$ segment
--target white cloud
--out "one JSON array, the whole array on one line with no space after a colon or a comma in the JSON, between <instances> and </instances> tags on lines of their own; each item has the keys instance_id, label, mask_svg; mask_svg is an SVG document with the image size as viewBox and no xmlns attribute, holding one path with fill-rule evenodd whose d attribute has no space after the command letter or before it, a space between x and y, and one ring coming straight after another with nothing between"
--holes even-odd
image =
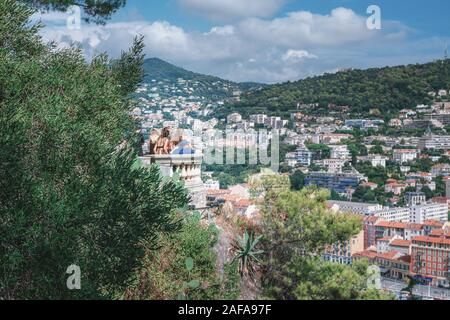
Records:
<instances>
[{"instance_id":1,"label":"white cloud","mask_svg":"<svg viewBox=\"0 0 450 320\"><path fill-rule=\"evenodd\" d=\"M49 25L43 32L44 40L55 40L63 45L68 45L74 41L80 43L88 57L107 51L111 56L116 56L129 47L134 36L145 35L146 51L148 57L158 57L191 70L219 76L238 81L276 82L296 79L322 73L326 71L349 67L367 67L397 63L418 62L420 58L432 56L433 49L443 51L438 39L425 45L426 41L419 44L408 40L409 29L402 24L385 22L382 30L368 31L365 22L365 18L348 9L338 8L327 15L320 15L304 11L292 12L283 17L273 19L247 18L237 23L215 26L208 32L189 32L180 27L165 21L141 21L114 23L101 26L83 24L81 30L68 30L65 26Z\"/></svg>"},{"instance_id":2,"label":"white cloud","mask_svg":"<svg viewBox=\"0 0 450 320\"><path fill-rule=\"evenodd\" d=\"M308 59L318 59L317 55L312 54L305 50L295 50L289 49L281 58L285 61L299 62Z\"/></svg>"},{"instance_id":3,"label":"white cloud","mask_svg":"<svg viewBox=\"0 0 450 320\"><path fill-rule=\"evenodd\" d=\"M178 0L181 5L192 12L210 19L220 21L237 18L248 17L265 17L270 16L279 10L285 1L283 0Z\"/></svg>"},{"instance_id":4,"label":"white cloud","mask_svg":"<svg viewBox=\"0 0 450 320\"><path fill-rule=\"evenodd\" d=\"M367 29L365 18L358 15L350 9L338 8L332 11L330 15L320 15L305 11L301 11L288 13L286 17L278 18L272 20L254 19L247 19L241 25L243 32L254 39L270 39L272 43L286 46L300 42L304 45L338 45L344 43L363 41L372 38L377 33Z\"/></svg>"}]
</instances>

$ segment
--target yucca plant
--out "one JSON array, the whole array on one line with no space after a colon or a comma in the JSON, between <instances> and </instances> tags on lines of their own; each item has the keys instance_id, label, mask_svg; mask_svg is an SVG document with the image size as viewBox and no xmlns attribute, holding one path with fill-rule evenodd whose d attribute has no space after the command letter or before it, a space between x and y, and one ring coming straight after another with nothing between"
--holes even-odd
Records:
<instances>
[{"instance_id":1,"label":"yucca plant","mask_svg":"<svg viewBox=\"0 0 450 320\"><path fill-rule=\"evenodd\" d=\"M255 249L261 240L262 236L255 237L254 233L252 232L245 231L243 237L237 237L232 244L233 251L235 252L235 256L232 263L238 261L238 266L241 277L248 276L253 280L254 280L257 268L260 263L258 256L264 253L264 251Z\"/></svg>"}]
</instances>

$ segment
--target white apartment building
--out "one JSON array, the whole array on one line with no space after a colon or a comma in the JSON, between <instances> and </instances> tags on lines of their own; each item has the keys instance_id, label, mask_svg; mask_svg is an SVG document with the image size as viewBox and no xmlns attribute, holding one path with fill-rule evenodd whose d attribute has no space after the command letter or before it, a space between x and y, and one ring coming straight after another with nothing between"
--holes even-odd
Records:
<instances>
[{"instance_id":1,"label":"white apartment building","mask_svg":"<svg viewBox=\"0 0 450 320\"><path fill-rule=\"evenodd\" d=\"M431 172L432 177L435 178L439 176L449 176L450 174L450 165L448 164L438 164L434 166L433 165Z\"/></svg>"},{"instance_id":2,"label":"white apartment building","mask_svg":"<svg viewBox=\"0 0 450 320\"><path fill-rule=\"evenodd\" d=\"M227 118L227 123L237 123L242 121L242 117L241 115L237 113L232 113L234 114L230 114Z\"/></svg>"},{"instance_id":3,"label":"white apartment building","mask_svg":"<svg viewBox=\"0 0 450 320\"><path fill-rule=\"evenodd\" d=\"M425 193L421 192L407 192L404 197L406 206L408 206L408 207L420 205L426 203L426 197Z\"/></svg>"},{"instance_id":4,"label":"white apartment building","mask_svg":"<svg viewBox=\"0 0 450 320\"><path fill-rule=\"evenodd\" d=\"M323 166L328 168L328 172L331 173L342 173L342 168L344 167L347 160L337 159L324 159L323 161L322 159Z\"/></svg>"},{"instance_id":5,"label":"white apartment building","mask_svg":"<svg viewBox=\"0 0 450 320\"><path fill-rule=\"evenodd\" d=\"M250 117L250 121L260 125L266 124L265 123L267 116L268 115L262 114L257 114L255 115L251 115Z\"/></svg>"},{"instance_id":6,"label":"white apartment building","mask_svg":"<svg viewBox=\"0 0 450 320\"><path fill-rule=\"evenodd\" d=\"M310 166L312 162L313 153L306 148L298 148L296 152L297 158L297 164L301 166Z\"/></svg>"},{"instance_id":7,"label":"white apartment building","mask_svg":"<svg viewBox=\"0 0 450 320\"><path fill-rule=\"evenodd\" d=\"M327 201L327 205L331 207L332 210L348 213L352 213L365 215L369 215L380 210L382 210L383 206L379 204L363 203L359 203L343 201Z\"/></svg>"},{"instance_id":8,"label":"white apartment building","mask_svg":"<svg viewBox=\"0 0 450 320\"><path fill-rule=\"evenodd\" d=\"M383 220L390 222L407 222L411 223L422 224L426 221L432 220L439 221L444 223L448 221L448 212L449 212L447 204L423 204L421 205L406 207L386 208L376 212L373 214L375 215Z\"/></svg>"},{"instance_id":9,"label":"white apartment building","mask_svg":"<svg viewBox=\"0 0 450 320\"><path fill-rule=\"evenodd\" d=\"M398 163L402 164L414 161L418 156L419 155L419 151L415 149L395 149L393 152L393 160Z\"/></svg>"},{"instance_id":10,"label":"white apartment building","mask_svg":"<svg viewBox=\"0 0 450 320\"><path fill-rule=\"evenodd\" d=\"M450 148L450 136L427 135L426 135L420 139L419 144L419 145L421 149L430 149L445 150L449 150Z\"/></svg>"},{"instance_id":11,"label":"white apartment building","mask_svg":"<svg viewBox=\"0 0 450 320\"><path fill-rule=\"evenodd\" d=\"M219 181L213 180L210 179L203 183L205 191L206 190L220 190L220 185Z\"/></svg>"},{"instance_id":12,"label":"white apartment building","mask_svg":"<svg viewBox=\"0 0 450 320\"><path fill-rule=\"evenodd\" d=\"M370 162L373 167L377 167L380 166L384 168L386 167L386 163L388 159L389 158L379 155L370 155L368 156L358 157L358 161L365 162Z\"/></svg>"},{"instance_id":13,"label":"white apartment building","mask_svg":"<svg viewBox=\"0 0 450 320\"><path fill-rule=\"evenodd\" d=\"M330 157L333 159L346 159L350 158L350 153L347 146L345 145L337 145L335 146L330 146L331 148L331 153Z\"/></svg>"},{"instance_id":14,"label":"white apartment building","mask_svg":"<svg viewBox=\"0 0 450 320\"><path fill-rule=\"evenodd\" d=\"M423 204L425 205L414 206L410 207L411 211L411 215L410 222L415 223L421 224L429 220L433 220L443 222L443 223L448 222L448 214L449 212L447 204Z\"/></svg>"},{"instance_id":15,"label":"white apartment building","mask_svg":"<svg viewBox=\"0 0 450 320\"><path fill-rule=\"evenodd\" d=\"M410 220L411 211L410 208L400 207L396 208L386 208L382 210L375 212L374 214L381 219L390 222L409 222Z\"/></svg>"}]
</instances>

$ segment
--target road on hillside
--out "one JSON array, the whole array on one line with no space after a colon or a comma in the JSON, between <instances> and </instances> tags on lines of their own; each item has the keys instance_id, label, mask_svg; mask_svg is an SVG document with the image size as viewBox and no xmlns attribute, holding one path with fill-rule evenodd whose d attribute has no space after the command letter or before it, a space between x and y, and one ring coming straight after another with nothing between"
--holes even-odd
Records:
<instances>
[{"instance_id":1,"label":"road on hillside","mask_svg":"<svg viewBox=\"0 0 450 320\"><path fill-rule=\"evenodd\" d=\"M414 293L412 294L423 297L428 297L430 293L432 298L442 300L450 300L450 290L448 289L439 288L435 287L431 287L431 290L428 286L418 285L414 287ZM391 279L383 278L382 281L382 287L387 290L392 292L398 294L407 286L405 282L400 281Z\"/></svg>"}]
</instances>

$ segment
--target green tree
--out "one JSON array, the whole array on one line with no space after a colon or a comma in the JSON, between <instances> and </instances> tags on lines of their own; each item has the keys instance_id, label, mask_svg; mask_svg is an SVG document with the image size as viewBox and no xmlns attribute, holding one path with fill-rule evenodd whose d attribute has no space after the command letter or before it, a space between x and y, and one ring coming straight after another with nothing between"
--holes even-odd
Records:
<instances>
[{"instance_id":1,"label":"green tree","mask_svg":"<svg viewBox=\"0 0 450 320\"><path fill-rule=\"evenodd\" d=\"M270 299L363 299L366 293L366 285L367 275L358 275L358 272L347 266L328 263L324 262L321 257L327 247L336 243L347 241L353 236L360 232L362 225L360 218L352 215L329 212L326 206L326 201L329 197L328 191L311 188L306 188L300 191L294 192L287 189L269 190L266 194L263 209L262 233L264 238L266 257L264 265L263 282L264 296Z\"/></svg>"},{"instance_id":2,"label":"green tree","mask_svg":"<svg viewBox=\"0 0 450 320\"><path fill-rule=\"evenodd\" d=\"M172 212L188 203L187 193L181 185L170 180L163 180L157 167L142 168L136 163L138 138L135 124L129 113L131 107L129 95L135 89L142 74L142 39L137 39L131 50L123 54L119 61L111 61L103 54L86 63L79 49L59 49L42 43L38 34L39 26L31 24L29 19L33 11L19 2L11 0L0 0L0 266L0 298L15 299L110 298L123 291L145 251L144 245L155 248L158 243L158 235L177 230L179 225ZM82 290L70 291L66 288L67 268L73 264L80 266Z\"/></svg>"},{"instance_id":3,"label":"green tree","mask_svg":"<svg viewBox=\"0 0 450 320\"><path fill-rule=\"evenodd\" d=\"M305 181L305 176L303 172L299 170L296 170L290 177L291 189L297 191L301 190L305 185L304 179Z\"/></svg>"},{"instance_id":4,"label":"green tree","mask_svg":"<svg viewBox=\"0 0 450 320\"><path fill-rule=\"evenodd\" d=\"M370 153L372 154L376 154L383 155L384 153L383 147L381 145L377 145L375 146L370 149Z\"/></svg>"},{"instance_id":5,"label":"green tree","mask_svg":"<svg viewBox=\"0 0 450 320\"><path fill-rule=\"evenodd\" d=\"M160 250L148 249L142 262L142 266L136 270L134 281L126 290L125 298L135 300L172 300L177 299L180 293L188 294L189 298L198 300L227 299L238 299L240 292L240 279L236 263L226 263L221 271L217 267L217 254L215 250L220 234L219 230L213 225L206 225L201 222L201 217L199 213L190 214L184 213L185 217L180 231L172 234L161 235ZM198 281L199 285L196 289L186 288L185 282ZM192 266L187 267L185 263L191 260Z\"/></svg>"}]
</instances>

